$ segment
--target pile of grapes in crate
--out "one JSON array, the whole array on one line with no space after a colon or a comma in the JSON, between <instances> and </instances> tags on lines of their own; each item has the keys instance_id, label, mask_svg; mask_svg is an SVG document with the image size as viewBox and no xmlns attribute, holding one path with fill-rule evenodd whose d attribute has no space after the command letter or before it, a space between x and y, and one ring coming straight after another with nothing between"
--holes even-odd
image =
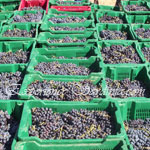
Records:
<instances>
[{"instance_id":1,"label":"pile of grapes in crate","mask_svg":"<svg viewBox=\"0 0 150 150\"><path fill-rule=\"evenodd\" d=\"M79 150L146 150L150 149L150 48L150 0L122 0L117 2L116 6L106 6L93 3L89 0L4 0L0 0L0 104L0 150Z\"/></svg>"}]
</instances>

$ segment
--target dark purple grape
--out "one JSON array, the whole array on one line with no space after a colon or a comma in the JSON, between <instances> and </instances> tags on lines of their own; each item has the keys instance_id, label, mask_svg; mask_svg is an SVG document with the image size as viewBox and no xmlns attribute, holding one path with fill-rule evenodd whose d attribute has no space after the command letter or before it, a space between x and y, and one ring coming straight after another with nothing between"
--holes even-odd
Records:
<instances>
[{"instance_id":1,"label":"dark purple grape","mask_svg":"<svg viewBox=\"0 0 150 150\"><path fill-rule=\"evenodd\" d=\"M65 1L66 2L62 1L57 1L56 3L60 5L79 5L83 3L76 1L73 2L69 2Z\"/></svg>"},{"instance_id":2,"label":"dark purple grape","mask_svg":"<svg viewBox=\"0 0 150 150\"><path fill-rule=\"evenodd\" d=\"M135 49L136 48L134 48L131 46L114 45L113 45L109 47L106 47L102 48L101 53L105 64L115 64L126 63L130 63L137 64L142 63L142 61L139 56Z\"/></svg>"},{"instance_id":3,"label":"dark purple grape","mask_svg":"<svg viewBox=\"0 0 150 150\"><path fill-rule=\"evenodd\" d=\"M99 19L100 22L103 23L114 23L123 24L123 20L120 18L116 16L110 16L106 14L100 18Z\"/></svg>"},{"instance_id":4,"label":"dark purple grape","mask_svg":"<svg viewBox=\"0 0 150 150\"><path fill-rule=\"evenodd\" d=\"M150 146L150 137L149 139L150 135L150 118L146 118L145 120L139 119L135 120L131 120L127 121L124 122L126 131L130 142L133 146L134 150L147 150Z\"/></svg>"},{"instance_id":5,"label":"dark purple grape","mask_svg":"<svg viewBox=\"0 0 150 150\"><path fill-rule=\"evenodd\" d=\"M52 38L48 39L49 44L50 43L82 43L86 42L86 38L80 39L74 38L74 39L68 36L65 37L61 39L50 39Z\"/></svg>"},{"instance_id":6,"label":"dark purple grape","mask_svg":"<svg viewBox=\"0 0 150 150\"><path fill-rule=\"evenodd\" d=\"M23 16L19 15L14 16L13 18L13 22L40 22L41 21L43 17L43 12L42 14L39 10L38 12L34 14L35 13L27 13Z\"/></svg>"},{"instance_id":7,"label":"dark purple grape","mask_svg":"<svg viewBox=\"0 0 150 150\"><path fill-rule=\"evenodd\" d=\"M25 7L21 10L42 10L44 9L40 6L36 6L32 7Z\"/></svg>"},{"instance_id":8,"label":"dark purple grape","mask_svg":"<svg viewBox=\"0 0 150 150\"><path fill-rule=\"evenodd\" d=\"M35 37L36 33L36 29L34 28L29 31L29 32L26 30L21 30L16 28L12 30L8 30L5 32L3 34L4 37L31 37L31 38Z\"/></svg>"},{"instance_id":9,"label":"dark purple grape","mask_svg":"<svg viewBox=\"0 0 150 150\"><path fill-rule=\"evenodd\" d=\"M109 92L109 95L114 98L120 98L137 97L145 97L149 98L150 97L150 93L146 85L141 81L135 80L131 81L127 78L123 80L111 80L110 78L106 78L106 81Z\"/></svg>"},{"instance_id":10,"label":"dark purple grape","mask_svg":"<svg viewBox=\"0 0 150 150\"><path fill-rule=\"evenodd\" d=\"M14 117L9 115L7 111L4 111L0 110L0 128L1 126L0 131L0 150L11 150L11 146L16 133L18 128L19 124L14 118Z\"/></svg>"},{"instance_id":11,"label":"dark purple grape","mask_svg":"<svg viewBox=\"0 0 150 150\"><path fill-rule=\"evenodd\" d=\"M15 52L0 52L0 64L10 64L23 63L27 63L28 61L30 52L28 51L19 50Z\"/></svg>"},{"instance_id":12,"label":"dark purple grape","mask_svg":"<svg viewBox=\"0 0 150 150\"><path fill-rule=\"evenodd\" d=\"M139 28L135 30L135 34L136 33L138 37L145 39L150 38L150 29Z\"/></svg>"},{"instance_id":13,"label":"dark purple grape","mask_svg":"<svg viewBox=\"0 0 150 150\"><path fill-rule=\"evenodd\" d=\"M15 73L0 73L0 98L1 100L12 99L17 99L18 97L19 90L21 86L22 80L23 82L23 77L24 77L22 73L18 71Z\"/></svg>"},{"instance_id":14,"label":"dark purple grape","mask_svg":"<svg viewBox=\"0 0 150 150\"><path fill-rule=\"evenodd\" d=\"M127 40L128 39L127 32L117 31L118 30L113 31L109 30L103 30L100 32L100 36L102 40Z\"/></svg>"},{"instance_id":15,"label":"dark purple grape","mask_svg":"<svg viewBox=\"0 0 150 150\"><path fill-rule=\"evenodd\" d=\"M61 23L82 23L86 21L86 18L85 17L79 18L81 17L71 16L67 16L63 18L61 17L52 17L48 19L50 21L56 24ZM62 14L63 16L65 15L63 14Z\"/></svg>"},{"instance_id":16,"label":"dark purple grape","mask_svg":"<svg viewBox=\"0 0 150 150\"><path fill-rule=\"evenodd\" d=\"M27 92L28 95L31 95L37 98L38 99L47 100L66 101L89 101L93 99L94 98L98 98L103 97L103 94L101 85L95 85L89 80L85 80L78 82L71 82L55 81L51 80L49 81L43 80L45 81L35 81L28 85ZM101 84L101 81L100 82Z\"/></svg>"},{"instance_id":17,"label":"dark purple grape","mask_svg":"<svg viewBox=\"0 0 150 150\"><path fill-rule=\"evenodd\" d=\"M150 62L150 47L143 47L142 50L143 53L145 58L146 58L146 60Z\"/></svg>"},{"instance_id":18,"label":"dark purple grape","mask_svg":"<svg viewBox=\"0 0 150 150\"><path fill-rule=\"evenodd\" d=\"M30 126L29 131L29 136L36 136L40 138L41 139L46 139L50 140L57 139L91 139L104 138L108 135L111 135L116 134L114 130L115 126L115 122L111 115L108 112L104 111L96 111L92 110L92 111L84 109L76 110L77 109L72 109L71 111L64 113L61 114L56 112L53 112L51 108L33 108L32 111L32 126Z\"/></svg>"},{"instance_id":19,"label":"dark purple grape","mask_svg":"<svg viewBox=\"0 0 150 150\"><path fill-rule=\"evenodd\" d=\"M70 57L58 56L58 57L53 55L52 57L51 55L51 59L84 59L82 60L86 59L85 60L89 58L87 57Z\"/></svg>"},{"instance_id":20,"label":"dark purple grape","mask_svg":"<svg viewBox=\"0 0 150 150\"><path fill-rule=\"evenodd\" d=\"M90 70L87 68L83 66L77 66L76 64L70 63L62 63L62 64L57 61L53 61L55 62L50 62L48 63L44 62L40 63L33 68L37 71L43 72L41 73L46 74L61 75L81 75L86 76L90 74Z\"/></svg>"},{"instance_id":21,"label":"dark purple grape","mask_svg":"<svg viewBox=\"0 0 150 150\"><path fill-rule=\"evenodd\" d=\"M145 6L140 6L137 4L135 5L128 5L124 8L128 11L149 11L149 9Z\"/></svg>"},{"instance_id":22,"label":"dark purple grape","mask_svg":"<svg viewBox=\"0 0 150 150\"><path fill-rule=\"evenodd\" d=\"M53 28L51 25L50 29L54 31L83 31L87 28L83 27L72 27L74 28L66 26L64 27L54 26Z\"/></svg>"}]
</instances>

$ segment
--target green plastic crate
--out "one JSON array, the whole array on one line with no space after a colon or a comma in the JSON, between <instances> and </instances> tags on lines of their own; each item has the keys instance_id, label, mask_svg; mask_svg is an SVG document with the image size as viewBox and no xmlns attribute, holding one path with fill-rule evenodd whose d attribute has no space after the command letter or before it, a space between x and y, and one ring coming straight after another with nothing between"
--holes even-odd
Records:
<instances>
[{"instance_id":1,"label":"green plastic crate","mask_svg":"<svg viewBox=\"0 0 150 150\"><path fill-rule=\"evenodd\" d=\"M17 143L17 138L16 136L13 140L13 141L11 145L11 150L15 150L15 146Z\"/></svg>"},{"instance_id":2,"label":"green plastic crate","mask_svg":"<svg viewBox=\"0 0 150 150\"><path fill-rule=\"evenodd\" d=\"M43 77L53 77L55 76L59 78L63 77L74 78L78 76L81 77L85 77L81 75L55 75L43 74L42 72L38 71L37 71L33 68L40 63L43 62L48 63L52 62L56 62L56 61L60 63L60 64L65 63L72 63L77 65L78 66L83 66L90 69L91 73L88 75L89 77L92 76L101 75L101 71L102 67L101 67L99 62L100 60L98 58L94 57L92 57L87 60L72 60L56 59L51 59L45 56L38 56L34 58L33 58L30 63L27 69L27 72L31 74L38 74L42 76Z\"/></svg>"},{"instance_id":3,"label":"green plastic crate","mask_svg":"<svg viewBox=\"0 0 150 150\"><path fill-rule=\"evenodd\" d=\"M0 31L1 31L4 24L7 23L7 22L12 15L13 15L13 12L9 12L5 13L6 12L1 12L0 15Z\"/></svg>"},{"instance_id":4,"label":"green plastic crate","mask_svg":"<svg viewBox=\"0 0 150 150\"><path fill-rule=\"evenodd\" d=\"M94 18L93 14L90 12L82 12L84 13L78 12L73 12L59 11L51 9L48 14L49 15L46 15L44 20L43 23L43 24L47 24L48 22L48 25L52 26L60 24L58 25L61 26L68 26L72 25L71 26L73 25L86 27L90 26L95 27ZM49 18L55 17L59 18L63 18L68 17L71 16L73 16L81 18L85 17L86 19L86 21L85 22L77 23L58 23L56 24L50 21L49 22ZM60 14L65 14L62 16L57 16Z\"/></svg>"},{"instance_id":5,"label":"green plastic crate","mask_svg":"<svg viewBox=\"0 0 150 150\"><path fill-rule=\"evenodd\" d=\"M29 10L25 11L14 11L14 16L13 14L12 18L10 18L7 24L13 24L11 23L16 24L20 24L20 22L13 22L13 17L17 16L15 15L25 16L23 15L30 13L35 14L39 11L35 10ZM45 17L46 12L42 10L38 10L43 14L43 17L41 21L39 22L33 22L32 23L41 24L43 21ZM24 24L29 23L31 23L31 22L23 22Z\"/></svg>"},{"instance_id":6,"label":"green plastic crate","mask_svg":"<svg viewBox=\"0 0 150 150\"><path fill-rule=\"evenodd\" d=\"M135 38L133 36L129 25L121 24L108 24L98 23L97 25L96 23L97 35L99 40L102 40L100 36L100 32L103 30L119 31L123 32L127 32L128 39L126 40L108 40L111 41L115 41L113 42L119 41L123 41L123 42L128 40L132 40Z\"/></svg>"},{"instance_id":7,"label":"green plastic crate","mask_svg":"<svg viewBox=\"0 0 150 150\"><path fill-rule=\"evenodd\" d=\"M146 84L148 90L149 88L150 90L150 76L148 68L145 66L141 67L143 66L131 67L127 66L123 68L121 66L119 67L115 66L117 67L115 67L108 66L104 68L104 73L105 78L109 78L113 80L123 80L127 78L129 78L132 82L132 80L136 80L141 81ZM142 100L148 101L150 100L149 98L143 97L135 97L121 98L123 99L119 98L112 98L109 94L108 87L106 90L107 93L108 91L108 95L106 94L108 97L109 98L111 99L119 102L119 101L123 102L123 101L127 102L125 101L132 101L133 99L139 101L144 101ZM107 85L105 86L107 87Z\"/></svg>"},{"instance_id":8,"label":"green plastic crate","mask_svg":"<svg viewBox=\"0 0 150 150\"><path fill-rule=\"evenodd\" d=\"M102 143L104 139L92 139L74 140L44 140L40 139L37 137L29 137L28 130L30 125L31 127L32 123L32 118L31 109L36 107L45 108L52 108L53 111L56 112L62 113L67 112L73 109L78 109L99 110L103 110L107 111L111 114L114 119L115 125L116 123L115 129L116 135L110 135L106 136L106 140L116 139L124 137L124 133L125 131L123 128L123 124L120 111L119 106L117 103L108 101L103 101L100 103L84 103L80 102L70 103L65 102L61 103L49 103L42 101L27 101L24 107L23 114L19 130L18 135L19 140L24 141L35 141L44 144L66 144L89 143L87 144L94 143Z\"/></svg>"},{"instance_id":9,"label":"green plastic crate","mask_svg":"<svg viewBox=\"0 0 150 150\"><path fill-rule=\"evenodd\" d=\"M2 12L6 12L7 13L9 11L13 11L18 10L20 2L18 1L13 1L9 0L11 1L0 1L0 11Z\"/></svg>"},{"instance_id":10,"label":"green plastic crate","mask_svg":"<svg viewBox=\"0 0 150 150\"><path fill-rule=\"evenodd\" d=\"M107 66L109 67L105 67L105 77L107 78L111 78L113 80L122 80L128 78L131 80L135 80L135 79L143 82L147 85L148 89L150 88L149 84L150 80L148 70L146 67L128 67L128 66L123 68L121 67L111 67ZM124 102L133 101L133 99L137 101L149 101L149 98L143 97L135 97L119 98L112 98L109 94L108 87L106 90L106 94L108 98L114 101L121 102L119 103ZM107 88L107 85L106 86Z\"/></svg>"},{"instance_id":11,"label":"green plastic crate","mask_svg":"<svg viewBox=\"0 0 150 150\"><path fill-rule=\"evenodd\" d=\"M123 20L123 24L127 24L127 21L126 16L124 12L111 11L105 10L100 10L98 11L97 11L96 15L96 19L97 23L101 23L99 19L100 18L104 16L105 15L111 16L114 17L118 17ZM110 22L109 24L111 24ZM116 24L115 22L114 24Z\"/></svg>"},{"instance_id":12,"label":"green plastic crate","mask_svg":"<svg viewBox=\"0 0 150 150\"><path fill-rule=\"evenodd\" d=\"M96 29L95 28L95 24L93 20L86 20L85 22L81 23L75 23L77 24L73 23L63 23L55 24L49 21L46 21L43 22L40 29L42 30L40 31L46 31L54 33L66 33L64 34L69 33L76 33L74 34L79 33L81 32L82 33L86 31L77 31L79 32L75 31L77 32L73 31L66 31L68 32L64 31L53 31L49 28L51 27L58 26L62 27L63 26L76 27L80 27L91 28L89 29L94 28L92 30ZM47 17L47 20L50 18L48 17Z\"/></svg>"},{"instance_id":13,"label":"green plastic crate","mask_svg":"<svg viewBox=\"0 0 150 150\"><path fill-rule=\"evenodd\" d=\"M11 40L15 41L13 40L17 41L21 41L32 40L36 40L38 33L38 29L39 25L34 23L25 23L27 24L23 23L19 23L21 24L15 24L7 25L3 26L2 32L1 32L0 36L0 40L1 40L13 41ZM31 38L33 37L4 37L3 34L8 30L14 30L16 28L22 30L27 30L28 32L32 29L34 28L36 29L35 32L35 37Z\"/></svg>"},{"instance_id":14,"label":"green plastic crate","mask_svg":"<svg viewBox=\"0 0 150 150\"><path fill-rule=\"evenodd\" d=\"M73 1L69 0L70 1L66 0L68 1L64 1L63 0L64 4L59 4L59 2L58 4L59 0L52 0L48 2L52 5L59 6L86 6L91 4L89 1L89 0ZM72 2L80 2L80 4L71 4ZM70 3L70 4L69 4L69 3Z\"/></svg>"},{"instance_id":15,"label":"green plastic crate","mask_svg":"<svg viewBox=\"0 0 150 150\"><path fill-rule=\"evenodd\" d=\"M55 9L51 9L51 7L48 11L48 15L47 16L51 15L52 16L59 16L57 15L62 14L70 16L75 16L73 15L78 16L82 16L83 17L84 15L85 18L92 19L94 20L94 16L92 12L88 11L80 12L73 12L63 11L59 11Z\"/></svg>"},{"instance_id":16,"label":"green plastic crate","mask_svg":"<svg viewBox=\"0 0 150 150\"><path fill-rule=\"evenodd\" d=\"M52 22L48 20L52 17L63 18L72 16L82 18L84 18L82 17L86 18L86 21L85 22L77 23L76 24L82 24L86 23L87 20L95 21L94 20L94 18L93 13L89 12L82 12L81 14L81 11L79 15L77 12L70 12L66 13L66 11L61 11L59 12L61 13L50 14L46 15L45 19L43 20L46 22ZM73 24L75 23L66 23L67 24ZM64 25L65 23L61 23ZM60 12L64 12L62 13ZM61 14L61 17L60 15Z\"/></svg>"},{"instance_id":17,"label":"green plastic crate","mask_svg":"<svg viewBox=\"0 0 150 150\"><path fill-rule=\"evenodd\" d=\"M12 52L10 51L15 52L19 50L28 51L30 51L30 53L31 54L32 51L35 46L35 42L31 41L15 41L9 42L11 41L7 42L9 41L2 41L4 42L0 42L0 52ZM10 65L16 65L16 64L0 64L0 67L3 66L7 67L7 65L9 66ZM33 56L30 55L29 58L28 62Z\"/></svg>"},{"instance_id":18,"label":"green plastic crate","mask_svg":"<svg viewBox=\"0 0 150 150\"><path fill-rule=\"evenodd\" d=\"M118 67L114 67L108 66L104 68L105 76L107 78L109 78L113 80L123 80L127 78L130 78L130 80L134 80L136 79L144 82L147 83L148 86L150 84L147 82L150 82L148 70L146 66L139 66L131 67L127 66L124 68L120 67L122 66Z\"/></svg>"},{"instance_id":19,"label":"green plastic crate","mask_svg":"<svg viewBox=\"0 0 150 150\"><path fill-rule=\"evenodd\" d=\"M128 41L124 42L120 41L114 41L116 42L112 41L110 41L106 40L108 41L103 41L97 42L98 50L97 48L97 53L101 60L103 64L103 66L109 66L116 67L114 66L120 67L124 67L129 66L131 67L139 65L137 66L143 66L145 63L146 62L143 55L142 54L142 53L139 48L138 43L134 41ZM129 45L133 47L133 49L134 47L139 56L142 62L142 64L133 64L129 63L113 64L105 64L104 61L103 57L101 53L101 50L105 47L109 47L113 45L116 45L129 46Z\"/></svg>"},{"instance_id":20,"label":"green plastic crate","mask_svg":"<svg viewBox=\"0 0 150 150\"><path fill-rule=\"evenodd\" d=\"M0 20L0 32L2 29L2 27L4 23L3 21L1 22Z\"/></svg>"},{"instance_id":21,"label":"green plastic crate","mask_svg":"<svg viewBox=\"0 0 150 150\"><path fill-rule=\"evenodd\" d=\"M58 144L60 145L56 144L40 144L36 142L30 141L32 142L17 142L17 144L15 145L13 150L32 150L30 149L35 150L67 150L65 149L72 150L115 150L113 149L118 150L127 150L127 146L124 140L119 139L117 140L105 140L101 143L84 144Z\"/></svg>"},{"instance_id":22,"label":"green plastic crate","mask_svg":"<svg viewBox=\"0 0 150 150\"><path fill-rule=\"evenodd\" d=\"M50 46L47 46L49 45L44 46L44 49L51 50L59 50L61 47L62 50L66 50L70 51L71 48L72 51L81 49L82 48L86 48L88 46L93 46L94 45L95 47L96 43L97 42L92 43L94 42L90 43L89 43L85 45L72 46L74 45L69 46L63 45L65 46L61 45L62 46L58 45L52 46L54 45ZM34 48L42 48L43 49L43 44L41 44L37 42L36 43L36 47Z\"/></svg>"},{"instance_id":23,"label":"green plastic crate","mask_svg":"<svg viewBox=\"0 0 150 150\"><path fill-rule=\"evenodd\" d=\"M0 100L0 110L7 111L9 115L12 115L15 119L17 121L20 123L21 117L22 112L23 102L16 100L10 101L12 100ZM11 149L14 150L14 147L16 143L17 139L17 131L16 134L14 138L12 143L10 145Z\"/></svg>"},{"instance_id":24,"label":"green plastic crate","mask_svg":"<svg viewBox=\"0 0 150 150\"><path fill-rule=\"evenodd\" d=\"M83 77L78 76L74 78L68 77L57 78L56 76L50 77L43 77L39 75L35 74L30 74L26 75L22 84L19 94L19 98L23 100L36 100L36 98L34 96L30 95L27 94L27 90L28 86L29 85L33 82L37 80L41 81L45 80L49 81L52 80L66 82L78 82L84 80L91 80L91 81L94 85L98 85L101 84L102 88L102 90L105 89L105 83L103 79L103 74L96 76L98 75L93 76L95 75L87 76L81 76ZM92 100L90 101L92 102L99 101L98 99L94 99ZM104 91L102 97L105 98ZM57 102L60 103L60 101Z\"/></svg>"},{"instance_id":25,"label":"green plastic crate","mask_svg":"<svg viewBox=\"0 0 150 150\"><path fill-rule=\"evenodd\" d=\"M122 117L123 121L130 120L143 119L150 118L150 100L149 102L147 101L136 101L134 98L133 101L131 101L123 103L120 104L120 108L122 115ZM134 150L132 145L131 145L127 136L126 135L127 139L127 143L128 143L130 147L129 150Z\"/></svg>"},{"instance_id":26,"label":"green plastic crate","mask_svg":"<svg viewBox=\"0 0 150 150\"><path fill-rule=\"evenodd\" d=\"M117 11L121 11L121 8L117 6L112 6L104 5L100 5L99 4L98 9L103 10L108 10Z\"/></svg>"},{"instance_id":27,"label":"green plastic crate","mask_svg":"<svg viewBox=\"0 0 150 150\"><path fill-rule=\"evenodd\" d=\"M49 58L63 56L69 59L72 57L87 57L89 58L93 56L97 56L96 52L97 50L97 48L96 47L91 45L87 45L86 47L63 47L59 48L61 47L51 49L51 50L44 48L36 48L32 51L31 56L35 57L36 56L40 55L44 55Z\"/></svg>"},{"instance_id":28,"label":"green plastic crate","mask_svg":"<svg viewBox=\"0 0 150 150\"><path fill-rule=\"evenodd\" d=\"M77 24L66 25L58 24L54 24L50 22L44 22L43 24L42 22L42 26L41 24L40 30L44 32L49 32L53 34L82 34L86 33L86 32L91 30L95 30L95 26L94 22L91 23L89 22L85 24L83 23L81 24L80 22L78 26L78 22ZM58 31L59 30L55 31L50 28L52 27L67 27L65 26L73 28L80 27L85 27L85 30L81 31L73 30L75 31L62 31L60 30Z\"/></svg>"},{"instance_id":29,"label":"green plastic crate","mask_svg":"<svg viewBox=\"0 0 150 150\"><path fill-rule=\"evenodd\" d=\"M38 37L37 40L37 41L41 46L42 44L42 48L45 48L49 46L74 46L85 45L98 41L94 38L96 38L96 33L95 33L92 31L88 31L84 34L72 34L68 35L64 34L58 35L60 34L52 34L48 32L41 32ZM78 43L80 42L70 43L50 43L49 44L48 39L62 39L66 37L67 36L68 36L72 38L74 38L81 39L86 38L86 42Z\"/></svg>"},{"instance_id":30,"label":"green plastic crate","mask_svg":"<svg viewBox=\"0 0 150 150\"><path fill-rule=\"evenodd\" d=\"M5 65L1 65L0 68L1 68L0 73L7 72L14 72L14 73L18 71L22 72L25 76L26 70L26 65L22 64L3 64Z\"/></svg>"},{"instance_id":31,"label":"green plastic crate","mask_svg":"<svg viewBox=\"0 0 150 150\"><path fill-rule=\"evenodd\" d=\"M135 30L139 28L143 28L147 30L147 28L148 30L150 26L149 25L141 24L139 25L131 25L132 38L133 36L134 40L137 40L141 42L150 42L150 38L148 39L149 38L145 39L138 37L136 33L135 34Z\"/></svg>"},{"instance_id":32,"label":"green plastic crate","mask_svg":"<svg viewBox=\"0 0 150 150\"><path fill-rule=\"evenodd\" d=\"M150 6L147 2L143 1L139 0L141 1L121 1L122 6L124 11L128 14L135 14L133 15L138 14L140 15L141 13L141 15L146 14L150 14L150 10ZM149 10L149 11L128 11L124 8L128 5L137 5L135 4L142 6L146 6Z\"/></svg>"},{"instance_id":33,"label":"green plastic crate","mask_svg":"<svg viewBox=\"0 0 150 150\"><path fill-rule=\"evenodd\" d=\"M0 21L7 22L9 18L10 20L11 16L12 18L13 12L9 12L5 13L6 12L1 12L0 15Z\"/></svg>"},{"instance_id":34,"label":"green plastic crate","mask_svg":"<svg viewBox=\"0 0 150 150\"><path fill-rule=\"evenodd\" d=\"M0 73L9 72L7 73L13 72L14 73L18 71L22 73L24 76L26 72L26 65L22 64L7 64L5 65L1 65L0 68ZM19 101L18 95L17 98ZM20 84L22 84L21 82ZM19 93L18 94L19 96Z\"/></svg>"},{"instance_id":35,"label":"green plastic crate","mask_svg":"<svg viewBox=\"0 0 150 150\"><path fill-rule=\"evenodd\" d=\"M90 6L91 8L91 12L94 13L97 11L97 4L93 3L92 2Z\"/></svg>"},{"instance_id":36,"label":"green plastic crate","mask_svg":"<svg viewBox=\"0 0 150 150\"><path fill-rule=\"evenodd\" d=\"M23 73L24 76L26 72L26 65L24 64L3 64L5 65L1 65L0 68L1 68L0 73L8 72L9 73L13 72L14 73L18 71Z\"/></svg>"},{"instance_id":37,"label":"green plastic crate","mask_svg":"<svg viewBox=\"0 0 150 150\"><path fill-rule=\"evenodd\" d=\"M150 48L150 43L148 42L140 42L138 43L139 49L140 49L143 56L146 62L150 63L145 57L142 51L143 48L146 47Z\"/></svg>"},{"instance_id":38,"label":"green plastic crate","mask_svg":"<svg viewBox=\"0 0 150 150\"><path fill-rule=\"evenodd\" d=\"M126 15L127 22L130 24L150 24L150 16L148 15Z\"/></svg>"}]
</instances>

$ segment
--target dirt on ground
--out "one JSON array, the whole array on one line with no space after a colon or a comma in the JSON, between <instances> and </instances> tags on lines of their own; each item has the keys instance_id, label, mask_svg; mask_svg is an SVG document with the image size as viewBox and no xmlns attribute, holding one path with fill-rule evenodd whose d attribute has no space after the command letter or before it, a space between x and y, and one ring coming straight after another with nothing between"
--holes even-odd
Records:
<instances>
[{"instance_id":1,"label":"dirt on ground","mask_svg":"<svg viewBox=\"0 0 150 150\"><path fill-rule=\"evenodd\" d=\"M121 0L90 0L93 4L94 2L98 3L100 5L115 6L119 4Z\"/></svg>"},{"instance_id":2,"label":"dirt on ground","mask_svg":"<svg viewBox=\"0 0 150 150\"><path fill-rule=\"evenodd\" d=\"M98 0L99 4L99 5L103 5L114 6L116 5L117 0Z\"/></svg>"}]
</instances>

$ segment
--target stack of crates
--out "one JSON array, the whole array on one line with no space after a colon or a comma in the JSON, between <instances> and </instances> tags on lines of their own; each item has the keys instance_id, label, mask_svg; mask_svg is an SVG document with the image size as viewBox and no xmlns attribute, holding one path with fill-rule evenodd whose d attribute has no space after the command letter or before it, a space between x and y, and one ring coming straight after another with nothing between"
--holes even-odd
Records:
<instances>
[{"instance_id":1,"label":"stack of crates","mask_svg":"<svg viewBox=\"0 0 150 150\"><path fill-rule=\"evenodd\" d=\"M150 29L150 11L127 11L125 7L128 5L136 4L149 7L150 9L150 2L146 0L121 1L122 7L100 6L101 5L92 4L89 0L71 1L49 0L20 0L0 0L0 31L0 52L15 52L19 50L28 51L29 53L29 58L27 63L11 64L0 64L0 72L15 72L19 71L23 73L23 81L20 85L19 91L16 99L4 100L6 99L0 100L0 110L8 111L9 114L11 114L20 122L18 130L10 146L12 150L97 150L133 150L133 146L130 142L124 125L124 121L129 120L150 118L150 98L142 97L112 98L110 95L108 87L106 83L106 78L109 78L113 80L122 80L128 78L131 80L138 80L144 82L150 90L150 63L145 57L142 51L142 48L146 47L150 48L150 39L142 39L136 35L135 30L141 28ZM51 108L55 112L64 113L74 109L100 110L98 111L106 110L112 115L115 120L115 126L116 134L107 136L103 139L82 139L50 140L40 139L39 137L29 136L29 129L32 124L32 114L31 110L36 107L43 108ZM102 87L102 97L94 98L87 102L83 97L82 101L72 101L66 100L62 101L54 100L43 100L27 93L28 86L36 80L43 81L50 81L77 82L85 80L90 80L94 85L98 85ZM124 63L116 64L106 64L102 55L101 51L104 47L113 46L111 45L133 46L141 60L141 64ZM89 75L49 75L35 70L35 66L42 62L56 62L63 63L72 63L78 66L84 66L90 69L91 71ZM128 40L102 40L100 33L102 30L112 30L126 32L128 36ZM43 14L41 21L37 22L14 22L13 18L16 16L23 16L29 13L35 14L39 11ZM4 37L3 34L9 30L14 30L17 29L29 31L34 28L35 29L35 33L34 37ZM105 15L112 16L116 16L122 19L123 23L119 24L111 23L102 23L99 19ZM74 22L64 23L60 18L72 18L84 19L84 22ZM25 7L33 7L38 5L44 9L42 10L21 10ZM67 38L65 37L78 40L78 42L63 42L63 38ZM83 30L62 30L62 28L83 28ZM83 57L87 57L87 59L80 59ZM84 43L79 41L84 39ZM55 20L57 17L59 21ZM59 40L62 42L55 42Z\"/></svg>"},{"instance_id":2,"label":"stack of crates","mask_svg":"<svg viewBox=\"0 0 150 150\"><path fill-rule=\"evenodd\" d=\"M95 10L97 10L95 17L96 21L96 27L98 39L97 45L99 52L98 50L98 55L101 59L104 71L103 73L104 73L105 78L109 78L113 80L122 80L128 78L132 81L137 80L142 82L146 84L148 91L150 88L149 64L150 63L148 59L145 58L150 56L145 56L142 50L144 47L149 48L150 48L150 39L148 38L143 39L145 38L138 37L136 33L135 34L135 30L139 28L150 29L149 14L150 16L150 1L146 0L143 1L139 0L122 0L121 3L121 7L100 6L96 5L94 6ZM122 117L123 121L128 121L132 120L141 119L145 120L146 118L150 118L149 98L143 97L137 97L117 98L112 98L107 90L108 94L107 95L108 100L114 101L118 103L120 107ZM136 50L137 53L141 60L141 63L139 64L126 63L112 64L105 63L102 55L101 51L104 47L108 47L114 45L133 46ZM102 30L112 30L118 31L127 32L128 38L127 40L102 40L100 34ZM123 24L107 23L101 23L99 19L105 15L118 17L123 20ZM126 8L127 5L133 5L146 6L148 10L149 11L128 11ZM126 132L124 139L126 139L127 146L129 150L134 150L134 148L129 139ZM145 147L146 150L149 147ZM139 144L137 141L137 145Z\"/></svg>"},{"instance_id":3,"label":"stack of crates","mask_svg":"<svg viewBox=\"0 0 150 150\"><path fill-rule=\"evenodd\" d=\"M23 73L24 77L23 81L20 86L18 95L16 99L4 100L0 100L0 110L6 111L13 116L20 122L18 130L10 146L12 150L31 150L29 149L38 150L50 150L54 149L59 150L63 150L67 149L74 150L86 150L99 149L103 150L110 149L120 149L125 150L127 147L124 137L125 132L123 128L123 124L121 118L121 114L119 109L119 105L114 102L108 101L103 101L107 97L93 99L89 102L79 102L58 101L44 100L42 101L31 95L27 94L28 85L37 80L43 81L44 80L50 80L70 82L81 81L86 79L91 80L93 84L101 85L105 90L104 76L103 78L102 66L100 63L100 57L98 57L98 51L97 46L98 38L96 33L95 14L89 1L83 1L77 2L77 6L71 2L67 1L67 6L60 7L58 1L34 1L36 0L27 1L23 0L18 2L17 8L11 7L11 10L6 10L0 14L1 18L1 27L0 40L1 52L15 52L19 50L27 51L30 53L28 62L24 64L0 64L0 72L15 72L19 71ZM67 112L73 109L107 110L115 116L117 134L108 136L104 139L71 140L44 140L37 137L30 137L28 132L29 128L32 124L32 119L31 109L35 107L43 108L48 107L60 113ZM58 61L61 63L72 63L89 68L93 71L87 76L47 75L33 69L39 62L53 62ZM40 6L45 10L39 10L43 15L42 21L36 22L14 22L14 16L23 16L29 13L36 14L38 10L21 10L25 7L33 7L36 6ZM18 29L29 31L34 28L35 30L35 37L4 37L3 35L6 31ZM85 21L80 23L54 23L48 20L53 17L63 18L68 17L76 17L85 19ZM62 39L67 36L73 39L86 39L86 42L66 43L49 43L48 40ZM57 27L70 27L72 28L81 27L85 28L82 31L52 30ZM65 56L66 60L56 58L61 56ZM77 59L77 57L86 57L89 59ZM14 0L12 3L15 4Z\"/></svg>"}]
</instances>

